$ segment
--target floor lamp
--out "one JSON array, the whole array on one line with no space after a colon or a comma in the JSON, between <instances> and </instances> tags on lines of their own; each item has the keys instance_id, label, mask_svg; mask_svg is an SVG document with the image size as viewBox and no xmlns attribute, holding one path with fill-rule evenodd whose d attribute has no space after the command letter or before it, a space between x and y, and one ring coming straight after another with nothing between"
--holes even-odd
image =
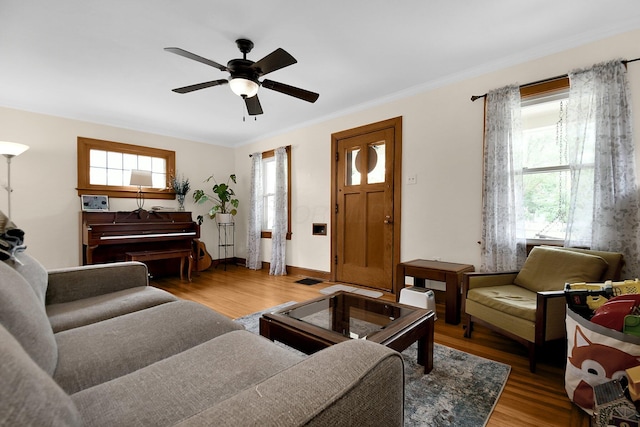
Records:
<instances>
[{"instance_id":1,"label":"floor lamp","mask_svg":"<svg viewBox=\"0 0 640 427\"><path fill-rule=\"evenodd\" d=\"M138 210L142 210L144 203L144 196L141 190L142 187L152 187L152 174L150 171L138 170L131 170L130 185L138 186L137 202Z\"/></svg>"},{"instance_id":2,"label":"floor lamp","mask_svg":"<svg viewBox=\"0 0 640 427\"><path fill-rule=\"evenodd\" d=\"M7 184L6 189L8 193L8 219L9 225L11 222L11 195L12 191L11 182L11 162L12 158L17 156L28 150L28 146L23 144L3 141L0 141L0 153L6 157L7 161Z\"/></svg>"}]
</instances>

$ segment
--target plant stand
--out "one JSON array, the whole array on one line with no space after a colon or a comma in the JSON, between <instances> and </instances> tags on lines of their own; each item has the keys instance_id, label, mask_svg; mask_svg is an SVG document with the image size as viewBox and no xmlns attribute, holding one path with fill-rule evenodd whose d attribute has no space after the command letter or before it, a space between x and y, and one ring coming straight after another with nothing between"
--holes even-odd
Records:
<instances>
[{"instance_id":1,"label":"plant stand","mask_svg":"<svg viewBox=\"0 0 640 427\"><path fill-rule=\"evenodd\" d=\"M224 262L224 269L225 272L230 259L232 263L234 259L235 231L235 223L231 222L226 223L217 223L219 233L218 236L218 262Z\"/></svg>"}]
</instances>

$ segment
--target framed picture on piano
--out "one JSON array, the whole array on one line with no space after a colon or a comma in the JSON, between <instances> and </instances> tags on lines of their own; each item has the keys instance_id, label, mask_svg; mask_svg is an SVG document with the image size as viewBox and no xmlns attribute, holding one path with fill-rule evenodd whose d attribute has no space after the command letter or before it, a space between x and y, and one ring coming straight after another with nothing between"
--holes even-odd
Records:
<instances>
[{"instance_id":1,"label":"framed picture on piano","mask_svg":"<svg viewBox=\"0 0 640 427\"><path fill-rule=\"evenodd\" d=\"M109 211L109 207L108 196L104 195L81 195L81 205L82 211L91 212Z\"/></svg>"}]
</instances>

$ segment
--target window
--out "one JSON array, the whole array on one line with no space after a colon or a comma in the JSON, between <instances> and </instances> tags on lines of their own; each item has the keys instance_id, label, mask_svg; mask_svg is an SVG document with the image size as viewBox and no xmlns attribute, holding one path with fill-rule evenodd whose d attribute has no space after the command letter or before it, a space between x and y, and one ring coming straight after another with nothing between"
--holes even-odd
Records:
<instances>
[{"instance_id":1,"label":"window","mask_svg":"<svg viewBox=\"0 0 640 427\"><path fill-rule=\"evenodd\" d=\"M541 240L560 241L564 240L567 225L571 180L567 151L566 116L568 96L568 79L522 88L522 124L524 149L523 158L523 188L526 236L527 240Z\"/></svg>"},{"instance_id":2,"label":"window","mask_svg":"<svg viewBox=\"0 0 640 427\"><path fill-rule=\"evenodd\" d=\"M130 198L136 197L138 188L129 184L131 170L136 169L152 172L152 187L144 189L145 198L168 199L173 199L175 195L168 182L170 178L175 172L175 152L171 151L146 147L100 140L78 137L77 153L78 157L78 195L99 194L113 197Z\"/></svg>"},{"instance_id":3,"label":"window","mask_svg":"<svg viewBox=\"0 0 640 427\"><path fill-rule=\"evenodd\" d=\"M262 238L271 238L271 231L273 227L274 219L274 209L276 185L275 150L270 150L262 153L263 201L262 234ZM287 239L291 239L291 153L290 146L286 146L287 156L287 186L288 190L287 194L288 198L287 202L288 222Z\"/></svg>"}]
</instances>

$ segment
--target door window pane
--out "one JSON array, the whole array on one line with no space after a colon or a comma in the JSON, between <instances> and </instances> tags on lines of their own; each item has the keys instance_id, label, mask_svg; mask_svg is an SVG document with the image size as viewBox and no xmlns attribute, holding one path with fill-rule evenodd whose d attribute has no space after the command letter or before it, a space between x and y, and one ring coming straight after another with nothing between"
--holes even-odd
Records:
<instances>
[{"instance_id":1,"label":"door window pane","mask_svg":"<svg viewBox=\"0 0 640 427\"><path fill-rule=\"evenodd\" d=\"M385 183L385 143L383 141L372 144L370 144L368 148L368 170L367 181L369 184L380 183Z\"/></svg>"},{"instance_id":2,"label":"door window pane","mask_svg":"<svg viewBox=\"0 0 640 427\"><path fill-rule=\"evenodd\" d=\"M360 159L359 157L360 149L359 147L355 147L347 150L346 156L347 160L345 163L346 167L345 181L345 185L349 186L352 185L360 185L361 181L361 175L359 171L360 168L358 163Z\"/></svg>"}]
</instances>

